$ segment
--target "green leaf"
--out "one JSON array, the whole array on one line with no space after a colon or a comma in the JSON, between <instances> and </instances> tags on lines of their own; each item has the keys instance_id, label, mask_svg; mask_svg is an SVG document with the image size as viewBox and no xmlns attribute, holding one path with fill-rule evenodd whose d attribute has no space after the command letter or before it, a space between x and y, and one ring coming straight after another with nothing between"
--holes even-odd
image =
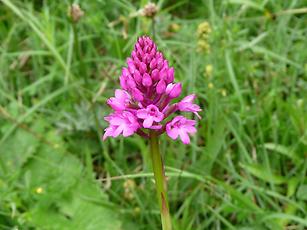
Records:
<instances>
[{"instance_id":1,"label":"green leaf","mask_svg":"<svg viewBox=\"0 0 307 230\"><path fill-rule=\"evenodd\" d=\"M306 201L307 199L307 184L304 184L299 187L296 195L298 199Z\"/></svg>"},{"instance_id":2,"label":"green leaf","mask_svg":"<svg viewBox=\"0 0 307 230\"><path fill-rule=\"evenodd\" d=\"M275 184L279 184L286 183L287 181L287 179L279 175L277 175L273 174L266 169L266 168L259 165L252 164L248 165L245 165L241 164L243 168L256 177L266 182L270 182Z\"/></svg>"},{"instance_id":3,"label":"green leaf","mask_svg":"<svg viewBox=\"0 0 307 230\"><path fill-rule=\"evenodd\" d=\"M3 168L1 174L1 167L0 170L0 177L2 173L9 176L14 175L19 172L21 168L26 162L36 151L39 145L39 141L36 136L28 131L21 129L17 129L15 133L8 139L2 144L0 151L0 158L1 164ZM36 122L30 129L35 132L43 131L43 126L41 122Z\"/></svg>"},{"instance_id":4,"label":"green leaf","mask_svg":"<svg viewBox=\"0 0 307 230\"><path fill-rule=\"evenodd\" d=\"M40 188L44 191L39 198L47 203L49 203L59 198L60 197L76 183L82 175L82 169L83 167L80 161L74 156L63 151L45 144L40 146L37 150L38 153L33 156L23 168L23 178L25 182L25 186L28 192L30 193L34 191L38 188ZM52 131L45 134L45 137L49 140L53 142L61 145L62 143L61 139L57 136L56 132Z\"/></svg>"},{"instance_id":5,"label":"green leaf","mask_svg":"<svg viewBox=\"0 0 307 230\"><path fill-rule=\"evenodd\" d=\"M289 180L287 186L288 186L287 193L287 197L290 197L295 194L295 192L299 183L299 179L295 177L290 179Z\"/></svg>"},{"instance_id":6,"label":"green leaf","mask_svg":"<svg viewBox=\"0 0 307 230\"><path fill-rule=\"evenodd\" d=\"M118 215L113 209L111 203L107 200L107 196L103 193L96 182L85 178L79 180L79 182L60 200L56 202L56 207L52 207L47 209L44 207L38 206L31 211L32 222L37 228L52 229L71 229L94 230L106 229L111 230L121 230L121 224Z\"/></svg>"},{"instance_id":7,"label":"green leaf","mask_svg":"<svg viewBox=\"0 0 307 230\"><path fill-rule=\"evenodd\" d=\"M296 163L300 162L300 160L297 154L293 151L284 146L278 144L272 143L265 143L264 146L267 149L272 151L276 151L276 152L286 156L293 160Z\"/></svg>"},{"instance_id":8,"label":"green leaf","mask_svg":"<svg viewBox=\"0 0 307 230\"><path fill-rule=\"evenodd\" d=\"M229 3L234 4L242 5L246 6L262 11L263 9L263 7L259 4L255 3L255 1L245 0L228 0Z\"/></svg>"},{"instance_id":9,"label":"green leaf","mask_svg":"<svg viewBox=\"0 0 307 230\"><path fill-rule=\"evenodd\" d=\"M97 182L93 180L90 176L84 175L84 168L78 158L71 154L48 145L41 145L25 166L23 170L24 191L21 196L25 201L30 221L29 224L39 229L80 229L89 230L102 229L119 230L121 225L118 216L114 210L112 203L108 201L107 195L102 191ZM54 143L63 144L61 138L53 131L46 133L46 138Z\"/></svg>"}]
</instances>

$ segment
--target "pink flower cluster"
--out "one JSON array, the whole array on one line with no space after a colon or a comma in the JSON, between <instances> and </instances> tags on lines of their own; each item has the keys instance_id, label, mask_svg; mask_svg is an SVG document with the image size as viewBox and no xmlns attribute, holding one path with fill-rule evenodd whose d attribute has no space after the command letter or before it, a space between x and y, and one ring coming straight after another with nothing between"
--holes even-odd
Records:
<instances>
[{"instance_id":1,"label":"pink flower cluster","mask_svg":"<svg viewBox=\"0 0 307 230\"><path fill-rule=\"evenodd\" d=\"M195 120L188 119L183 116L175 116L172 120L169 116L178 111L187 112L193 112L196 116L200 118L198 114L201 110L199 106L193 103L196 96L193 94L187 96L177 103L171 104L172 100L180 96L182 88L181 83L174 83L174 67L169 67L168 62L158 50L156 45L148 36L141 36L138 40L131 55L127 60L128 67L122 69L120 80L121 89L115 89L115 96L107 100L107 104L115 111L104 119L110 124L105 130L103 138L104 140L108 137L116 137L121 134L125 137L129 136L135 133L145 137L150 136L146 130L153 130L159 134L166 132L169 137L175 140L179 137L184 144L190 144L190 139L189 134L194 134L196 131L195 124Z\"/></svg>"}]
</instances>

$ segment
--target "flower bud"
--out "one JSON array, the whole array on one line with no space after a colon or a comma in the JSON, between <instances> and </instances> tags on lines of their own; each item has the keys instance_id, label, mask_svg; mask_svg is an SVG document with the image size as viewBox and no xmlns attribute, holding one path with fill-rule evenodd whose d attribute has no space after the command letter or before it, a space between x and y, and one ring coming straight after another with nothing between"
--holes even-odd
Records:
<instances>
[{"instance_id":1,"label":"flower bud","mask_svg":"<svg viewBox=\"0 0 307 230\"><path fill-rule=\"evenodd\" d=\"M68 16L71 18L72 22L77 23L84 15L84 11L82 11L82 10L78 4L73 4L69 7Z\"/></svg>"}]
</instances>

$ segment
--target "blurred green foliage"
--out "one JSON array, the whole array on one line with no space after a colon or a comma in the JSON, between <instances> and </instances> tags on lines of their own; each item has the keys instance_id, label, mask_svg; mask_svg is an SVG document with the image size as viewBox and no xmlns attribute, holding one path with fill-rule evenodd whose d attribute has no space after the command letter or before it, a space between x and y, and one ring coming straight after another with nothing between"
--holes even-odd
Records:
<instances>
[{"instance_id":1,"label":"blurred green foliage","mask_svg":"<svg viewBox=\"0 0 307 230\"><path fill-rule=\"evenodd\" d=\"M0 6L0 229L159 229L160 223L158 207L156 201L146 141L137 136L113 139L102 142L101 137L106 124L102 118L110 112L105 102L118 86L120 71L138 36L152 33L152 20L141 16L140 11L148 1L111 0L78 1L85 15L75 24L67 17L71 1L32 1L2 0ZM307 99L306 4L305 0L287 0L283 1L263 0L250 1L246 0L202 0L188 1L158 0L159 11L155 18L156 42L175 69L175 79L183 83L184 93L196 93L203 112L198 124L198 131L189 147L162 135L160 145L166 163L169 180L169 197L174 229L183 230L224 229L306 229L307 171L306 151L307 139L306 129ZM200 24L206 22L206 39L201 41L197 32ZM206 50L198 49L200 44Z\"/></svg>"}]
</instances>

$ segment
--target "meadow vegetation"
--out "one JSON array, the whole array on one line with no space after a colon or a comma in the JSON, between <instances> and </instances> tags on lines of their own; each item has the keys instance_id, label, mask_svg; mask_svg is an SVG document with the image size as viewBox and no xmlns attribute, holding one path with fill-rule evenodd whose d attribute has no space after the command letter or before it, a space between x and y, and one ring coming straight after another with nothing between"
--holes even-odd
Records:
<instances>
[{"instance_id":1,"label":"meadow vegetation","mask_svg":"<svg viewBox=\"0 0 307 230\"><path fill-rule=\"evenodd\" d=\"M102 140L103 131L107 125L103 118L112 111L105 103L118 87L121 70L138 37L145 34L153 36L152 18L145 18L140 10L149 2L143 1L111 0L79 1L81 12L79 21L68 17L70 1L12 0L0 0L0 229L59 229L154 230L160 228L159 208L156 201L147 141L136 135L132 137ZM164 134L161 138L160 147L165 161L171 214L174 229L183 230L228 229L254 230L273 229L293 229L302 230L307 228L307 159L307 104L307 88L306 1L302 0L225 0L221 1L209 0L158 0L158 11L155 20L155 42L175 69L175 79L183 83L184 95L195 93L197 102L203 110L197 124L198 132L192 137L190 145L184 145L179 141L173 141Z\"/></svg>"}]
</instances>

